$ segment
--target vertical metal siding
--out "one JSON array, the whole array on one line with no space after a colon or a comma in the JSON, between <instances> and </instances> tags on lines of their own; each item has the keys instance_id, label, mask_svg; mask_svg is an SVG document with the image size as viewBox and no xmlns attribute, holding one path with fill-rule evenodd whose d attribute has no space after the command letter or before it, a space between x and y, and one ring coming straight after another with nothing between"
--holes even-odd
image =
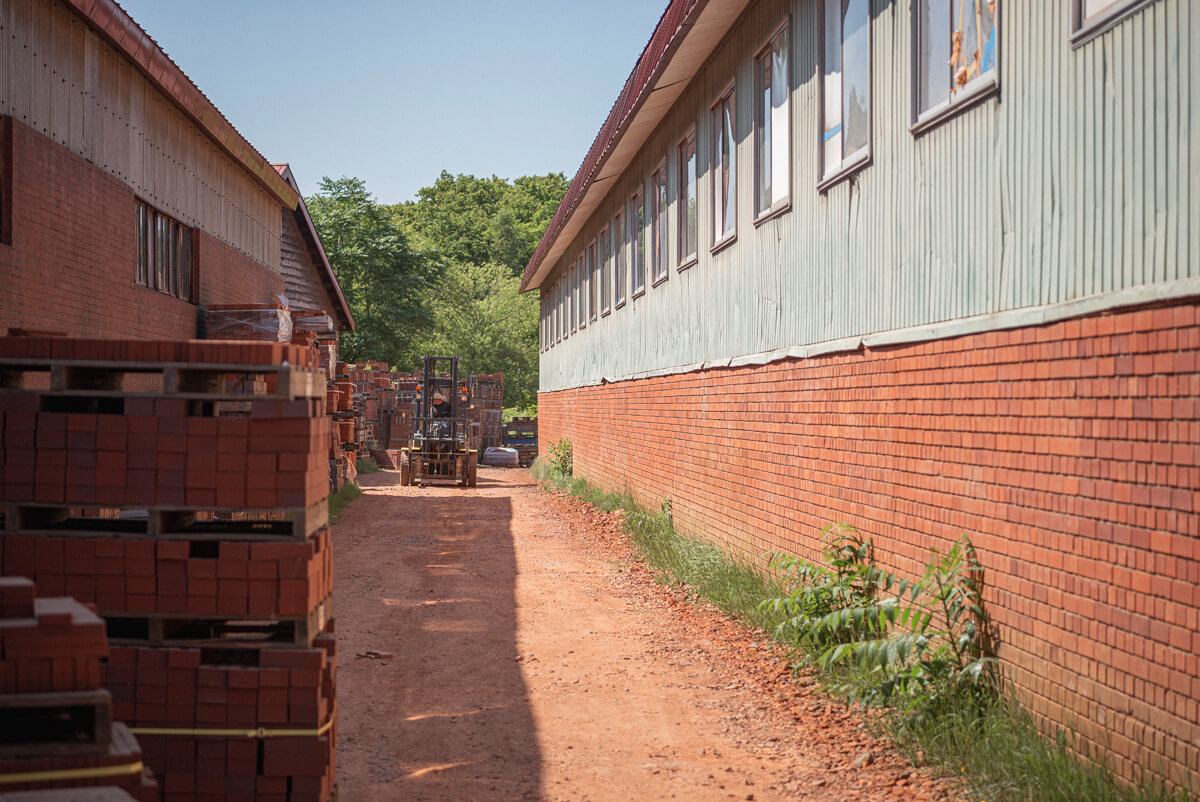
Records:
<instances>
[{"instance_id":1,"label":"vertical metal siding","mask_svg":"<svg viewBox=\"0 0 1200 802\"><path fill-rule=\"evenodd\" d=\"M279 203L224 154L144 77L68 10L52 0L3 0L0 11L0 114L10 115L130 185L137 194L172 216L202 229L278 273L280 269L281 220Z\"/></svg>"},{"instance_id":2,"label":"vertical metal siding","mask_svg":"<svg viewBox=\"0 0 1200 802\"><path fill-rule=\"evenodd\" d=\"M558 271L572 261L666 153L671 174L668 226L672 265L676 262L675 142L695 123L700 151L700 261L639 297L542 354L542 390L560 389L618 376L892 329L1057 302L1144 285L1200 276L1200 178L1198 106L1200 14L1185 0L1158 0L1079 48L1071 48L1069 3L1000 3L1000 93L916 138L910 133L911 9L904 0L872 0L872 165L822 194L817 185L818 39L816 3L811 0L763 0L748 9L568 249ZM753 53L786 14L792 18L792 210L757 227L753 226ZM708 251L712 241L709 106L734 73L737 79L737 242L715 255Z\"/></svg>"}]
</instances>

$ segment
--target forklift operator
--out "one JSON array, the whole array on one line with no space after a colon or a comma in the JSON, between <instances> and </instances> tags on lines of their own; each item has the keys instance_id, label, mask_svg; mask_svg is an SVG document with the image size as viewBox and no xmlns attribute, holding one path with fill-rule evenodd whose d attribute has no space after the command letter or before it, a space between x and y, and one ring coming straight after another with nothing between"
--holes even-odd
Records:
<instances>
[{"instance_id":1,"label":"forklift operator","mask_svg":"<svg viewBox=\"0 0 1200 802\"><path fill-rule=\"evenodd\" d=\"M431 410L431 417L438 418L443 418L450 417L451 413L451 405L440 391L436 391L433 396L433 404Z\"/></svg>"}]
</instances>

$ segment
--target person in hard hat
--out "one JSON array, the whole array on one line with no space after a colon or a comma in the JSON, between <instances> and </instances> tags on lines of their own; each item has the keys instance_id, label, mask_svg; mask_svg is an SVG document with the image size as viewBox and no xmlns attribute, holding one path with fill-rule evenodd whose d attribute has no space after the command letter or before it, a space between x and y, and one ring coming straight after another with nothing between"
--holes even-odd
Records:
<instances>
[{"instance_id":1,"label":"person in hard hat","mask_svg":"<svg viewBox=\"0 0 1200 802\"><path fill-rule=\"evenodd\" d=\"M451 406L445 395L439 390L435 390L432 398L433 402L431 413L431 417L440 418L451 417Z\"/></svg>"}]
</instances>

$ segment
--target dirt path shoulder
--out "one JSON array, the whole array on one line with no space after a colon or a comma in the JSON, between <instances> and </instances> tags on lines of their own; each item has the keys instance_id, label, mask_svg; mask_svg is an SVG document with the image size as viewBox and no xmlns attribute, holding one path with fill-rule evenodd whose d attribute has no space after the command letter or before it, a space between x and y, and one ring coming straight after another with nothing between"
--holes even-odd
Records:
<instances>
[{"instance_id":1,"label":"dirt path shoulder","mask_svg":"<svg viewBox=\"0 0 1200 802\"><path fill-rule=\"evenodd\" d=\"M907 765L861 728L856 717L790 678L774 645L677 591L657 584L622 536L619 517L595 511L575 499L543 493L524 472L481 469L478 489L402 487L393 472L361 477L366 495L350 506L334 531L339 651L339 788L341 800L777 800L920 800L945 798L945 787Z\"/></svg>"}]
</instances>

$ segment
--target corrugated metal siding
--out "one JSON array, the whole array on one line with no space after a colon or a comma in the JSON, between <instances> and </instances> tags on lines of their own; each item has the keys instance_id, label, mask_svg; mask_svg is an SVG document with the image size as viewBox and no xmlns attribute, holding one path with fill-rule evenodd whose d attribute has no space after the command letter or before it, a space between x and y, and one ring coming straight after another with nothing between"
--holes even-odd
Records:
<instances>
[{"instance_id":1,"label":"corrugated metal siding","mask_svg":"<svg viewBox=\"0 0 1200 802\"><path fill-rule=\"evenodd\" d=\"M677 185L673 146L692 124L697 125L700 160L700 261L597 323L542 354L541 389L553 390L646 371L899 328L1070 300L1147 284L1200 276L1200 200L1200 103L1192 99L1200 89L1200 14L1185 0L1159 0L1078 49L1071 49L1069 3L1002 2L1000 29L1000 94L916 138L910 133L911 3L872 0L872 165L824 194L816 190L818 129L817 4L808 0L761 0L744 15L555 269L569 265L665 154L668 158L672 199ZM792 20L792 211L757 228L752 224L752 55L777 23L789 13ZM711 255L709 105L737 73L738 242ZM673 202L670 223L672 254L676 243Z\"/></svg>"},{"instance_id":2,"label":"corrugated metal siding","mask_svg":"<svg viewBox=\"0 0 1200 802\"><path fill-rule=\"evenodd\" d=\"M0 11L0 114L11 115L130 185L146 201L182 221L194 225L274 270L280 272L280 204L195 128L193 124L125 60L95 34L73 13L51 0L3 0Z\"/></svg>"},{"instance_id":3,"label":"corrugated metal siding","mask_svg":"<svg viewBox=\"0 0 1200 802\"><path fill-rule=\"evenodd\" d=\"M321 284L318 272L321 268L314 264L296 219L295 213L289 210L283 210L282 218L281 270L285 280L286 292L290 305L294 309L325 310L331 314L335 314L335 307Z\"/></svg>"}]
</instances>

